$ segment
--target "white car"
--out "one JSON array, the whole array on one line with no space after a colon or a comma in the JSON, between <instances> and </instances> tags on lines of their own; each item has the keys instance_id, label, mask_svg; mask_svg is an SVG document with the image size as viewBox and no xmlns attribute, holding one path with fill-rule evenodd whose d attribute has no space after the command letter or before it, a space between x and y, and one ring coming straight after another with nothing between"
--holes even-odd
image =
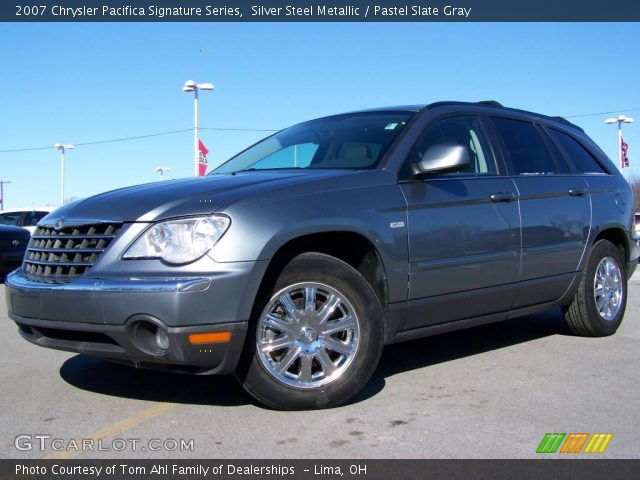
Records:
<instances>
[{"instance_id":1,"label":"white car","mask_svg":"<svg viewBox=\"0 0 640 480\"><path fill-rule=\"evenodd\" d=\"M33 234L37 225L38 221L55 209L55 207L30 207L24 208L8 209L0 211L0 225L9 225L22 227L28 230Z\"/></svg>"}]
</instances>

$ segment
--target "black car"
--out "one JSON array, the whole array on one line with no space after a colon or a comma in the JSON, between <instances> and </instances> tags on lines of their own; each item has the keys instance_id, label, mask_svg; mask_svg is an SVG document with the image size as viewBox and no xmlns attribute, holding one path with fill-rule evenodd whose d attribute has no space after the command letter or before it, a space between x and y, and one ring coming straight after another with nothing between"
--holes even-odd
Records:
<instances>
[{"instance_id":1,"label":"black car","mask_svg":"<svg viewBox=\"0 0 640 480\"><path fill-rule=\"evenodd\" d=\"M0 278L12 270L17 268L21 265L24 255L27 246L30 238L30 232L23 228L11 226L0 225Z\"/></svg>"}]
</instances>

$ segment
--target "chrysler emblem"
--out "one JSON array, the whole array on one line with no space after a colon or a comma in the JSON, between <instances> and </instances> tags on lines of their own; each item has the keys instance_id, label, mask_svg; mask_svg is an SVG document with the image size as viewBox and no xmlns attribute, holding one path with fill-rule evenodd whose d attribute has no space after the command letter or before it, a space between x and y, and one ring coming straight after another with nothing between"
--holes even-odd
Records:
<instances>
[{"instance_id":1,"label":"chrysler emblem","mask_svg":"<svg viewBox=\"0 0 640 480\"><path fill-rule=\"evenodd\" d=\"M63 228L64 224L64 220L63 219L59 219L55 222L54 226L55 230L59 230Z\"/></svg>"},{"instance_id":2,"label":"chrysler emblem","mask_svg":"<svg viewBox=\"0 0 640 480\"><path fill-rule=\"evenodd\" d=\"M12 242L13 247L14 246L18 246L20 245L20 241L16 239L15 238Z\"/></svg>"}]
</instances>

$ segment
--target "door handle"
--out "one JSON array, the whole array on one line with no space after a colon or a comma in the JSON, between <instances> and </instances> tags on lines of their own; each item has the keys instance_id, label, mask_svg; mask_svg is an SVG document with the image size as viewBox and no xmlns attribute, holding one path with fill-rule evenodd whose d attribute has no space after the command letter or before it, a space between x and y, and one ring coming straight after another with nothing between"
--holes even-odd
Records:
<instances>
[{"instance_id":1,"label":"door handle","mask_svg":"<svg viewBox=\"0 0 640 480\"><path fill-rule=\"evenodd\" d=\"M490 195L490 200L493 202L510 202L515 200L516 198L515 194L512 192L498 192Z\"/></svg>"},{"instance_id":2,"label":"door handle","mask_svg":"<svg viewBox=\"0 0 640 480\"><path fill-rule=\"evenodd\" d=\"M572 196L582 196L586 194L587 194L587 190L581 187L573 187L568 190L569 195Z\"/></svg>"}]
</instances>

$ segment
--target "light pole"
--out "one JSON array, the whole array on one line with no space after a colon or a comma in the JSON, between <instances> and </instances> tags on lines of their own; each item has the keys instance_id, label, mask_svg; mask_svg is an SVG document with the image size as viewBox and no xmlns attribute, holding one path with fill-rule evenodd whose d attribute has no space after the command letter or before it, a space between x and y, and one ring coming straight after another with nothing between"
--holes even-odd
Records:
<instances>
[{"instance_id":1,"label":"light pole","mask_svg":"<svg viewBox=\"0 0 640 480\"><path fill-rule=\"evenodd\" d=\"M65 144L57 143L53 145L57 149L61 151L61 187L60 206L64 205L64 200L65 178L65 150L70 149L74 149L76 145L70 144Z\"/></svg>"},{"instance_id":2,"label":"light pole","mask_svg":"<svg viewBox=\"0 0 640 480\"><path fill-rule=\"evenodd\" d=\"M8 181L0 181L0 211L3 210L4 210L4 194L3 190L4 184L9 184L12 182Z\"/></svg>"},{"instance_id":3,"label":"light pole","mask_svg":"<svg viewBox=\"0 0 640 480\"><path fill-rule=\"evenodd\" d=\"M155 168L155 172L156 171L160 173L161 181L164 180L164 172L170 172L172 168L168 167L161 167L159 166Z\"/></svg>"},{"instance_id":4,"label":"light pole","mask_svg":"<svg viewBox=\"0 0 640 480\"><path fill-rule=\"evenodd\" d=\"M605 120L605 124L616 124L617 122L618 128L618 161L621 168L624 168L624 165L622 163L622 132L621 125L624 123L632 123L634 118L626 117L625 115L621 115L616 118L609 118Z\"/></svg>"},{"instance_id":5,"label":"light pole","mask_svg":"<svg viewBox=\"0 0 640 480\"><path fill-rule=\"evenodd\" d=\"M211 83L197 83L192 80L187 80L182 89L185 92L194 92L194 175L198 177L199 171L198 162L199 164L199 147L198 143L199 139L198 126L198 90L213 90L215 86Z\"/></svg>"}]
</instances>

